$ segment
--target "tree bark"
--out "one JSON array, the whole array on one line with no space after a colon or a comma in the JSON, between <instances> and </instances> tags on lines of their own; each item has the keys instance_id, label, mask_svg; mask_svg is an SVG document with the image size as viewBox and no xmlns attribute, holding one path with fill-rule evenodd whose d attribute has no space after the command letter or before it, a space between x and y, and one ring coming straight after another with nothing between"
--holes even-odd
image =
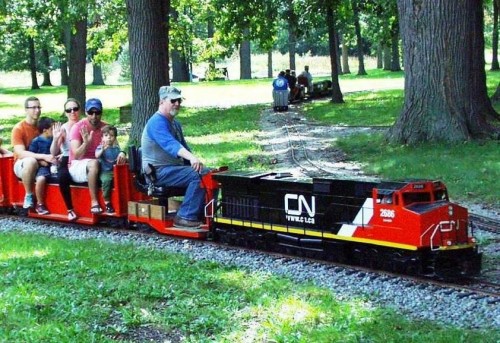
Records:
<instances>
[{"instance_id":1,"label":"tree bark","mask_svg":"<svg viewBox=\"0 0 500 343\"><path fill-rule=\"evenodd\" d=\"M147 121L157 110L159 101L158 91L161 86L169 84L168 45L168 15L170 7L170 0L127 0L128 23L132 89L132 125L129 140L129 144L139 145L143 129Z\"/></svg>"},{"instance_id":2,"label":"tree bark","mask_svg":"<svg viewBox=\"0 0 500 343\"><path fill-rule=\"evenodd\" d=\"M348 56L349 58L348 51L348 47L346 43L344 38L342 38L342 49L341 47L342 53L342 70L343 74L350 74L349 61Z\"/></svg>"},{"instance_id":3,"label":"tree bark","mask_svg":"<svg viewBox=\"0 0 500 343\"><path fill-rule=\"evenodd\" d=\"M274 77L273 76L273 60L272 49L270 49L267 54L267 76L270 78Z\"/></svg>"},{"instance_id":4,"label":"tree bark","mask_svg":"<svg viewBox=\"0 0 500 343\"><path fill-rule=\"evenodd\" d=\"M33 90L38 89L40 88L38 84L37 78L36 61L35 46L33 37L29 37L28 40L29 51L28 49L29 57L30 69L31 81L31 89Z\"/></svg>"},{"instance_id":5,"label":"tree bark","mask_svg":"<svg viewBox=\"0 0 500 343\"><path fill-rule=\"evenodd\" d=\"M243 40L240 45L240 50L239 48L240 56L240 79L251 79L251 50L250 41L246 40Z\"/></svg>"},{"instance_id":6,"label":"tree bark","mask_svg":"<svg viewBox=\"0 0 500 343\"><path fill-rule=\"evenodd\" d=\"M96 64L94 63L92 64L93 70L93 80L92 85L105 85L104 79L102 71L102 68L100 64Z\"/></svg>"},{"instance_id":7,"label":"tree bark","mask_svg":"<svg viewBox=\"0 0 500 343\"><path fill-rule=\"evenodd\" d=\"M356 37L357 44L358 66L358 75L367 75L364 64L364 54L363 43L359 18L358 0L352 0L353 13L353 17Z\"/></svg>"},{"instance_id":8,"label":"tree bark","mask_svg":"<svg viewBox=\"0 0 500 343\"><path fill-rule=\"evenodd\" d=\"M190 82L189 67L188 61L185 55L180 51L176 49L171 50L172 72L172 81L177 82Z\"/></svg>"},{"instance_id":9,"label":"tree bark","mask_svg":"<svg viewBox=\"0 0 500 343\"><path fill-rule=\"evenodd\" d=\"M50 63L50 57L49 52L47 48L43 48L42 50L43 62L44 66L43 77L42 86L52 86L51 80L50 77L50 68L51 70Z\"/></svg>"},{"instance_id":10,"label":"tree bark","mask_svg":"<svg viewBox=\"0 0 500 343\"><path fill-rule=\"evenodd\" d=\"M344 102L342 93L340 89L338 70L337 61L336 50L335 43L336 45L335 32L336 34L334 12L332 6L334 5L327 5L326 16L327 25L328 29L328 36L330 57L331 69L332 91L332 97L331 101L334 103L342 103Z\"/></svg>"},{"instance_id":11,"label":"tree bark","mask_svg":"<svg viewBox=\"0 0 500 343\"><path fill-rule=\"evenodd\" d=\"M467 140L495 135L495 128L489 123L490 119L499 119L498 114L494 110L487 95L485 69L482 0L466 0L462 1L450 0L398 0L398 5L405 64L405 96L403 108L399 118L388 133L389 140L400 143L413 144L428 141L440 141L459 142Z\"/></svg>"},{"instance_id":12,"label":"tree bark","mask_svg":"<svg viewBox=\"0 0 500 343\"><path fill-rule=\"evenodd\" d=\"M498 70L500 69L498 57L498 38L499 40L498 28L499 14L500 0L493 0L493 23L492 46L492 57L491 70Z\"/></svg>"},{"instance_id":13,"label":"tree bark","mask_svg":"<svg viewBox=\"0 0 500 343\"><path fill-rule=\"evenodd\" d=\"M78 100L83 104L86 100L86 84L85 80L86 66L86 55L87 21L86 19L87 15L86 13L82 18L75 22L75 34L71 33L69 55L68 62L69 74L67 94L69 98L74 98Z\"/></svg>"},{"instance_id":14,"label":"tree bark","mask_svg":"<svg viewBox=\"0 0 500 343\"><path fill-rule=\"evenodd\" d=\"M390 70L394 72L401 71L400 59L399 48L399 29L397 20L393 21L393 26L391 30L391 66Z\"/></svg>"}]
</instances>

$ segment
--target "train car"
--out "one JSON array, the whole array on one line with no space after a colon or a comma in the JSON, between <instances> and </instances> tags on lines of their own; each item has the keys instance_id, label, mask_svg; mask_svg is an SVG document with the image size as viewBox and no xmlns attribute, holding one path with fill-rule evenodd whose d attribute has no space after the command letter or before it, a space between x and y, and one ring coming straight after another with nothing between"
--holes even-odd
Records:
<instances>
[{"instance_id":1,"label":"train car","mask_svg":"<svg viewBox=\"0 0 500 343\"><path fill-rule=\"evenodd\" d=\"M93 225L103 221L110 223L117 226L126 226L128 223L128 201L133 200L139 201L145 199L145 195L138 191L133 184L133 178L127 165L114 165L114 182L113 189L111 193L111 202L115 209L115 213L111 214L93 214L90 210L90 196L87 183L72 183L71 188L74 210L78 217L75 222L80 224ZM25 194L25 190L21 180L17 178L13 172L13 165L14 161L12 157L0 158L2 186L4 196L3 207L25 216L63 222L69 221L67 210L60 191L57 175L52 175L47 178L46 195L46 199L45 204L50 214L42 215L37 213L32 209L23 209L23 203ZM101 191L99 191L99 197L101 200L101 207L104 208L104 203L102 197Z\"/></svg>"},{"instance_id":2,"label":"train car","mask_svg":"<svg viewBox=\"0 0 500 343\"><path fill-rule=\"evenodd\" d=\"M438 181L423 180L400 182L374 182L320 178L306 179L293 177L285 173L225 172L213 176L220 184L221 197L213 219L214 238L229 243L283 251L299 252L321 258L410 274L434 277L449 277L479 274L481 259L468 222L468 213L466 209L449 201L445 185Z\"/></svg>"}]
</instances>

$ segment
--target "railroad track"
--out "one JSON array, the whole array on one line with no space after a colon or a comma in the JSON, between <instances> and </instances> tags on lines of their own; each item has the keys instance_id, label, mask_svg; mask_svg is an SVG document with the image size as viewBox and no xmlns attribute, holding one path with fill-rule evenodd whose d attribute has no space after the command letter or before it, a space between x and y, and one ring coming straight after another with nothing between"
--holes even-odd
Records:
<instances>
[{"instance_id":1,"label":"railroad track","mask_svg":"<svg viewBox=\"0 0 500 343\"><path fill-rule=\"evenodd\" d=\"M474 229L478 229L496 234L496 235L500 235L500 220L476 214L470 213L472 214L469 214L471 225L472 225Z\"/></svg>"}]
</instances>

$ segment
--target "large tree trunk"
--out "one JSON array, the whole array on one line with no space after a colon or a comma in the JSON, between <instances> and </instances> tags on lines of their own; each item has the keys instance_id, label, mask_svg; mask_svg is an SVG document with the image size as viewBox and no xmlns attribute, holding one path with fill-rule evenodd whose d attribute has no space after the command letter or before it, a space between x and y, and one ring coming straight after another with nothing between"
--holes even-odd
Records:
<instances>
[{"instance_id":1,"label":"large tree trunk","mask_svg":"<svg viewBox=\"0 0 500 343\"><path fill-rule=\"evenodd\" d=\"M241 42L239 51L240 53L240 79L251 79L251 50L250 41L246 40L245 40Z\"/></svg>"},{"instance_id":2,"label":"large tree trunk","mask_svg":"<svg viewBox=\"0 0 500 343\"><path fill-rule=\"evenodd\" d=\"M38 84L37 78L36 61L35 46L34 41L35 40L31 37L28 38L28 42L29 50L28 48L29 58L30 69L31 81L31 89L33 90L38 89L40 88Z\"/></svg>"},{"instance_id":3,"label":"large tree trunk","mask_svg":"<svg viewBox=\"0 0 500 343\"><path fill-rule=\"evenodd\" d=\"M172 82L190 82L189 67L188 61L185 55L180 51L176 49L171 50L172 70Z\"/></svg>"},{"instance_id":4,"label":"large tree trunk","mask_svg":"<svg viewBox=\"0 0 500 343\"><path fill-rule=\"evenodd\" d=\"M267 54L267 76L270 78L274 77L273 76L273 60L272 49L270 49Z\"/></svg>"},{"instance_id":5,"label":"large tree trunk","mask_svg":"<svg viewBox=\"0 0 500 343\"><path fill-rule=\"evenodd\" d=\"M391 54L391 66L390 70L394 72L399 71L401 71L400 59L399 48L399 31L398 24L397 20L393 22L393 26L391 30L391 47L392 45Z\"/></svg>"},{"instance_id":6,"label":"large tree trunk","mask_svg":"<svg viewBox=\"0 0 500 343\"><path fill-rule=\"evenodd\" d=\"M86 18L86 14L75 23L75 33L71 34L70 45L70 50L68 62L69 72L68 87L67 92L68 98L74 98L78 100L82 103L84 103L86 99L86 84L85 80L86 64L86 56L87 48L86 50L87 26L87 22Z\"/></svg>"},{"instance_id":7,"label":"large tree trunk","mask_svg":"<svg viewBox=\"0 0 500 343\"><path fill-rule=\"evenodd\" d=\"M43 77L42 86L52 86L51 80L50 77L50 68L51 70L50 61L50 56L49 52L47 48L43 48L42 50L43 62L44 66Z\"/></svg>"},{"instance_id":8,"label":"large tree trunk","mask_svg":"<svg viewBox=\"0 0 500 343\"><path fill-rule=\"evenodd\" d=\"M159 99L158 91L161 86L169 84L168 45L168 15L170 7L170 0L127 0L130 57L132 89L132 125L128 143L137 145L140 141L143 129L149 117L157 111Z\"/></svg>"},{"instance_id":9,"label":"large tree trunk","mask_svg":"<svg viewBox=\"0 0 500 343\"><path fill-rule=\"evenodd\" d=\"M102 68L100 64L96 64L94 63L92 64L93 70L93 80L92 85L105 85L104 79L102 71Z\"/></svg>"},{"instance_id":10,"label":"large tree trunk","mask_svg":"<svg viewBox=\"0 0 500 343\"><path fill-rule=\"evenodd\" d=\"M358 69L358 75L367 75L364 64L364 55L363 42L361 33L361 29L359 17L359 13L358 0L352 0L353 13L353 17L356 37L357 46L358 64L359 62Z\"/></svg>"},{"instance_id":11,"label":"large tree trunk","mask_svg":"<svg viewBox=\"0 0 500 343\"><path fill-rule=\"evenodd\" d=\"M487 94L485 69L482 0L423 0L418 2L411 0L398 0L398 7L404 51L405 71L405 94L404 105L400 116L388 133L388 138L393 142L413 144L428 141L449 141L458 142L470 139L491 136L495 130L488 120L499 117L492 107Z\"/></svg>"},{"instance_id":12,"label":"large tree trunk","mask_svg":"<svg viewBox=\"0 0 500 343\"><path fill-rule=\"evenodd\" d=\"M493 3L493 24L492 47L492 57L491 70L499 70L500 68L498 58L498 41L499 37L498 30L499 10L500 4L500 0L494 0Z\"/></svg>"},{"instance_id":13,"label":"large tree trunk","mask_svg":"<svg viewBox=\"0 0 500 343\"><path fill-rule=\"evenodd\" d=\"M342 70L343 74L350 74L349 61L348 47L346 43L345 42L345 38L342 38L341 46L343 47L341 48L342 54Z\"/></svg>"},{"instance_id":14,"label":"large tree trunk","mask_svg":"<svg viewBox=\"0 0 500 343\"><path fill-rule=\"evenodd\" d=\"M63 44L65 53L61 60L60 72L61 76L61 86L67 86L69 82L68 68L68 64L69 56L70 52L71 28L68 23L64 23L61 35L61 40Z\"/></svg>"},{"instance_id":15,"label":"large tree trunk","mask_svg":"<svg viewBox=\"0 0 500 343\"><path fill-rule=\"evenodd\" d=\"M332 91L332 97L331 101L334 103L342 103L344 102L342 93L340 89L339 80L337 61L336 50L335 43L336 45L335 32L336 32L335 25L335 19L333 10L332 5L327 5L326 18L328 29L328 36L330 57L331 69Z\"/></svg>"}]
</instances>

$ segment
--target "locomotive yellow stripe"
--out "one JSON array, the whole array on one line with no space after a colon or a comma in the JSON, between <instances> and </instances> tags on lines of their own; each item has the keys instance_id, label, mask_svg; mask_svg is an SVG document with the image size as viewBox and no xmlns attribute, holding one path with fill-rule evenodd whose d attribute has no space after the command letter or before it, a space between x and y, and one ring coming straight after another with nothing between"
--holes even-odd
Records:
<instances>
[{"instance_id":1,"label":"locomotive yellow stripe","mask_svg":"<svg viewBox=\"0 0 500 343\"><path fill-rule=\"evenodd\" d=\"M414 251L418 250L417 246L412 245L381 241L372 239L342 236L330 233L293 227L288 227L281 225L273 225L265 223L245 221L225 218L217 217L213 220L218 223L252 228L278 232L298 234L302 235L346 241L363 243L394 248Z\"/></svg>"}]
</instances>

